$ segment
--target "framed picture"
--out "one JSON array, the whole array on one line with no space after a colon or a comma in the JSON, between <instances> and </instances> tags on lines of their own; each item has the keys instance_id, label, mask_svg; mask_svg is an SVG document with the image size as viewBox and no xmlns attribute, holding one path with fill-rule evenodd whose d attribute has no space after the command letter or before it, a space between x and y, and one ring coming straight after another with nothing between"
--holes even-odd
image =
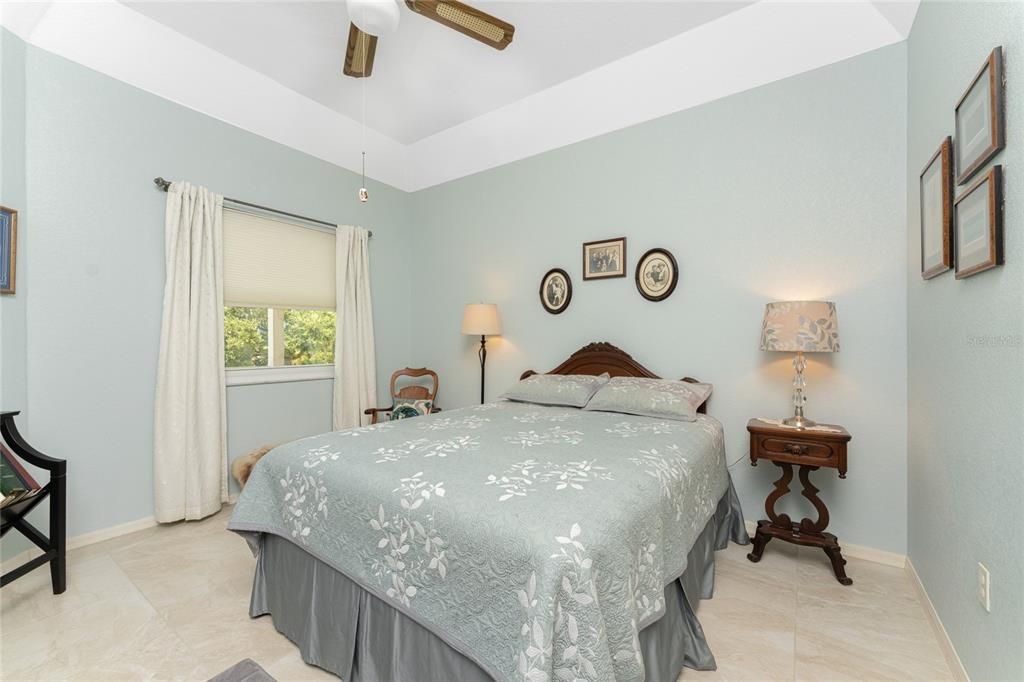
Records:
<instances>
[{"instance_id":1,"label":"framed picture","mask_svg":"<svg viewBox=\"0 0 1024 682\"><path fill-rule=\"evenodd\" d=\"M615 278L626 276L626 237L614 239L583 243L583 280Z\"/></svg>"},{"instance_id":2,"label":"framed picture","mask_svg":"<svg viewBox=\"0 0 1024 682\"><path fill-rule=\"evenodd\" d=\"M572 285L568 274L562 269L556 268L548 271L542 278L539 293L541 302L545 310L552 314L559 314L567 308L572 298Z\"/></svg>"},{"instance_id":3,"label":"framed picture","mask_svg":"<svg viewBox=\"0 0 1024 682\"><path fill-rule=\"evenodd\" d=\"M1003 75L1002 48L997 46L992 52L955 107L956 161L957 184L963 184L969 179L989 160L1005 146L1004 90Z\"/></svg>"},{"instance_id":4,"label":"framed picture","mask_svg":"<svg viewBox=\"0 0 1024 682\"><path fill-rule=\"evenodd\" d=\"M1003 264L1002 205L1002 166L996 165L964 191L955 201L955 279L962 279Z\"/></svg>"},{"instance_id":5,"label":"framed picture","mask_svg":"<svg viewBox=\"0 0 1024 682\"><path fill-rule=\"evenodd\" d=\"M635 278L637 289L644 298L650 301L661 301L669 297L674 290L678 281L678 268L676 260L668 250L657 248L648 251L641 257L636 267Z\"/></svg>"},{"instance_id":6,"label":"framed picture","mask_svg":"<svg viewBox=\"0 0 1024 682\"><path fill-rule=\"evenodd\" d=\"M15 294L16 270L17 222L17 211L0 205L0 294Z\"/></svg>"},{"instance_id":7,"label":"framed picture","mask_svg":"<svg viewBox=\"0 0 1024 682\"><path fill-rule=\"evenodd\" d=\"M921 277L926 280L952 269L952 240L953 184L951 169L952 139L947 137L920 174L919 186L921 245Z\"/></svg>"}]
</instances>

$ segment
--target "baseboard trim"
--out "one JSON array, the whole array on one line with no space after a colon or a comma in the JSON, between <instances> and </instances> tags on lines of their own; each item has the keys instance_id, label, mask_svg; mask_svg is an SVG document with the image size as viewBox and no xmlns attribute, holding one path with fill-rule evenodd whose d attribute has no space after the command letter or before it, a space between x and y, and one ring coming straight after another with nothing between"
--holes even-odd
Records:
<instances>
[{"instance_id":1,"label":"baseboard trim","mask_svg":"<svg viewBox=\"0 0 1024 682\"><path fill-rule=\"evenodd\" d=\"M157 522L154 516L144 518L110 527L75 536L68 539L67 546L68 551L150 528L156 526Z\"/></svg>"},{"instance_id":2,"label":"baseboard trim","mask_svg":"<svg viewBox=\"0 0 1024 682\"><path fill-rule=\"evenodd\" d=\"M840 542L843 555L849 558L855 558L885 565L903 569L907 563L907 559L905 555L869 547L844 542ZM748 532L752 537L756 530L756 522L748 519L745 523Z\"/></svg>"},{"instance_id":3,"label":"baseboard trim","mask_svg":"<svg viewBox=\"0 0 1024 682\"><path fill-rule=\"evenodd\" d=\"M81 534L67 539L66 548L67 552L86 546L157 526L156 516L151 516L110 527ZM35 557L41 555L42 551L35 547L33 547L3 561L0 565L0 574L6 573L10 570ZM238 498L238 493L230 494L226 504L230 506L234 505Z\"/></svg>"},{"instance_id":4,"label":"baseboard trim","mask_svg":"<svg viewBox=\"0 0 1024 682\"><path fill-rule=\"evenodd\" d=\"M916 570L908 556L905 570L913 583L945 657L948 666L955 679L959 682L970 682L970 679L934 606Z\"/></svg>"},{"instance_id":5,"label":"baseboard trim","mask_svg":"<svg viewBox=\"0 0 1024 682\"><path fill-rule=\"evenodd\" d=\"M68 538L66 544L66 550L71 551L86 546L150 528L158 525L154 516L144 518L110 527L89 532ZM42 554L42 551L37 548L33 547L5 560L0 568L0 572L5 573L23 563Z\"/></svg>"}]
</instances>

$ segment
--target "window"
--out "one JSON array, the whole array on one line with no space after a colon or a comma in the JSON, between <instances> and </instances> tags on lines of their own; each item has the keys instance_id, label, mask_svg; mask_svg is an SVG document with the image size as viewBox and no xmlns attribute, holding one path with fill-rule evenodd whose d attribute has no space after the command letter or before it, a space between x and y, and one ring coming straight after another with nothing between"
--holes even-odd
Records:
<instances>
[{"instance_id":1,"label":"window","mask_svg":"<svg viewBox=\"0 0 1024 682\"><path fill-rule=\"evenodd\" d=\"M335 311L318 310L259 308L226 305L224 315L225 347L225 364L227 368L276 367L308 365L333 365L335 333Z\"/></svg>"},{"instance_id":2,"label":"window","mask_svg":"<svg viewBox=\"0 0 1024 682\"><path fill-rule=\"evenodd\" d=\"M224 209L224 320L225 360L229 384L261 383L333 377L335 327L335 236L333 232L282 221L263 214Z\"/></svg>"}]
</instances>

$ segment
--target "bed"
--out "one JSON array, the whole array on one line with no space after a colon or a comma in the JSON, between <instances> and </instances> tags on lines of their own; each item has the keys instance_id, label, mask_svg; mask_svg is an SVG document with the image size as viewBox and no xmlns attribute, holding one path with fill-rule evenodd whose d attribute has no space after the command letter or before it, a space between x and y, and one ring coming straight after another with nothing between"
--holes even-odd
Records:
<instances>
[{"instance_id":1,"label":"bed","mask_svg":"<svg viewBox=\"0 0 1024 682\"><path fill-rule=\"evenodd\" d=\"M345 680L675 680L683 666L712 670L716 664L696 616L697 601L713 595L715 551L731 541L748 543L741 510L725 464L722 426L701 408L696 422L686 422L503 401L426 416L315 436L274 448L255 467L227 526L245 537L258 560L249 615L271 615L275 627L298 645L305 661L335 673ZM618 348L601 342L582 348L549 373L657 377Z\"/></svg>"}]
</instances>

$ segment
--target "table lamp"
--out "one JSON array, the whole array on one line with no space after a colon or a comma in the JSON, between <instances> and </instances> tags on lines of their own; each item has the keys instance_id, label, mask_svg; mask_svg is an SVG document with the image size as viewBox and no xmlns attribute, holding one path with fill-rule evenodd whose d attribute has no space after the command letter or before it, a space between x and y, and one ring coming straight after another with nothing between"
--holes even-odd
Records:
<instances>
[{"instance_id":1,"label":"table lamp","mask_svg":"<svg viewBox=\"0 0 1024 682\"><path fill-rule=\"evenodd\" d=\"M496 304L469 304L465 306L461 330L463 335L480 335L480 347L478 353L481 370L480 403L484 404L485 372L485 366L487 354L486 347L486 336L501 334L501 323Z\"/></svg>"},{"instance_id":2,"label":"table lamp","mask_svg":"<svg viewBox=\"0 0 1024 682\"><path fill-rule=\"evenodd\" d=\"M814 301L787 301L768 303L765 308L760 345L762 351L797 352L793 362L795 373L793 381L794 416L782 421L785 425L800 428L815 427L816 423L804 417L804 406L806 402L804 371L807 362L803 354L807 352L839 352L839 339L836 309L834 302Z\"/></svg>"}]
</instances>

